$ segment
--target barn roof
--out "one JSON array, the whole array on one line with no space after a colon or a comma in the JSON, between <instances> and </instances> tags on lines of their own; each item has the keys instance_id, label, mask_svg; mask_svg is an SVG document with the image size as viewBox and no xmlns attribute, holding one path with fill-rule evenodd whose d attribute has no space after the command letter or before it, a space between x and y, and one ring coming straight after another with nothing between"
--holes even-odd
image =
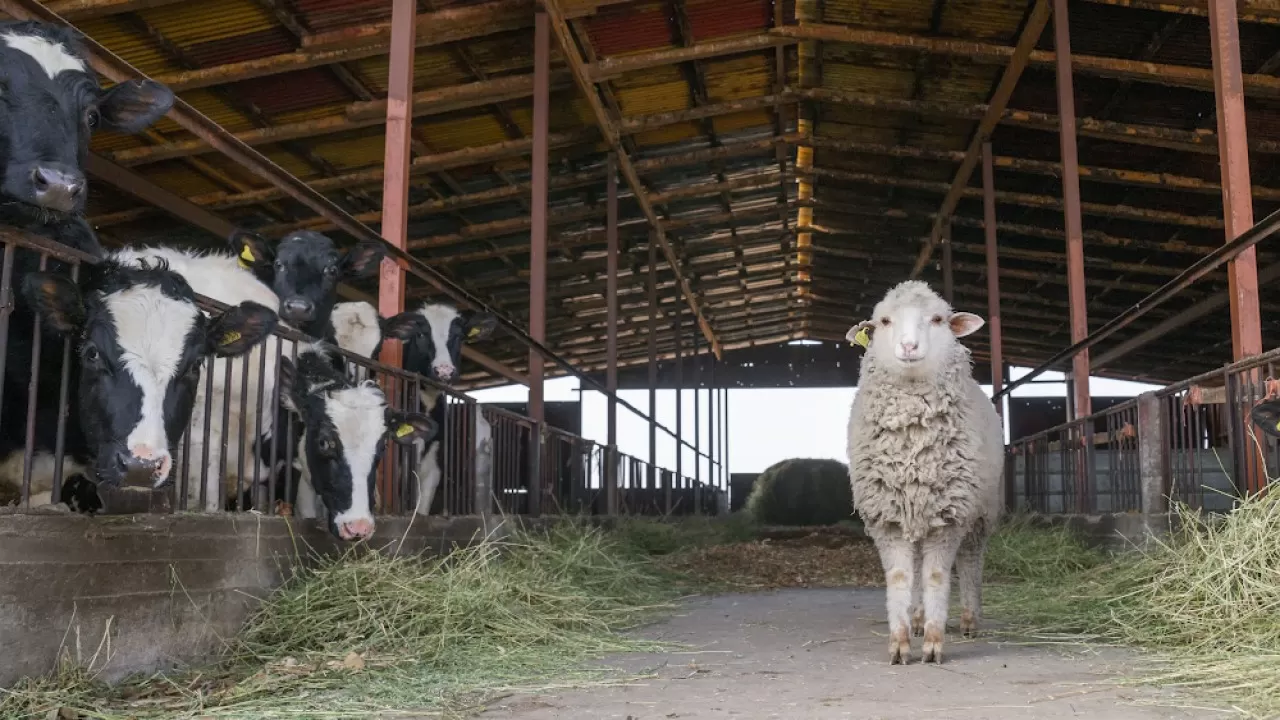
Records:
<instances>
[{"instance_id":1,"label":"barn roof","mask_svg":"<svg viewBox=\"0 0 1280 720\"><path fill-rule=\"evenodd\" d=\"M694 293L718 340L727 350L807 338L836 340L918 262L954 179L1021 38L1036 45L993 133L1005 357L1031 365L1070 344L1051 23L1029 0L778 0L551 0L561 10ZM88 35L373 228L379 221L390 4L389 0L52 0L46 3ZM1202 0L1088 0L1070 3L1090 322L1099 326L1224 241L1208 26ZM413 252L519 323L527 319L533 1L421 0L418 22L409 238ZM587 370L604 363L605 144L593 112L552 41L548 345ZM275 236L304 226L347 238L347 234L168 119L140 137L99 134L93 152L235 224ZM1280 174L1269 162L1280 148L1280 12L1261 0L1243 1L1240 28L1258 217L1280 207ZM1225 307L1114 361L1103 374L1170 381L1218 366L1231 358ZM620 356L623 363L646 360L648 223L623 182ZM956 193L952 238L956 305L984 313L987 307L980 172ZM122 190L96 182L89 214L109 244L178 236L215 241ZM1099 352L1226 290L1226 272L1221 270L1104 344ZM671 351L677 311L687 339L694 327L670 266L658 270L661 352ZM1280 293L1267 287L1280 252L1262 244L1264 342L1277 345ZM481 349L516 368L526 365L524 347L500 336ZM923 278L940 287L939 252L924 267ZM431 295L429 286L410 283L409 299ZM985 355L986 333L973 341L978 357Z\"/></svg>"}]
</instances>

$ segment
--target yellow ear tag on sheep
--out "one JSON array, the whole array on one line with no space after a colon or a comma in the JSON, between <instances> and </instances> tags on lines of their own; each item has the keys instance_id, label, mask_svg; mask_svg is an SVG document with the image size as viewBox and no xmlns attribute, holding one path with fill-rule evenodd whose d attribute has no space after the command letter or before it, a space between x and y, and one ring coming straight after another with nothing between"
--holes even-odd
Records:
<instances>
[{"instance_id":1,"label":"yellow ear tag on sheep","mask_svg":"<svg viewBox=\"0 0 1280 720\"><path fill-rule=\"evenodd\" d=\"M255 262L256 260L248 244L244 245L241 253L239 257L241 266L247 268L250 264Z\"/></svg>"},{"instance_id":2,"label":"yellow ear tag on sheep","mask_svg":"<svg viewBox=\"0 0 1280 720\"><path fill-rule=\"evenodd\" d=\"M479 335L482 331L482 327L476 326L478 327L472 327L468 332L468 338L473 339Z\"/></svg>"},{"instance_id":3,"label":"yellow ear tag on sheep","mask_svg":"<svg viewBox=\"0 0 1280 720\"><path fill-rule=\"evenodd\" d=\"M1279 432L1280 430L1280 421L1278 421L1276 425L1276 428Z\"/></svg>"},{"instance_id":4,"label":"yellow ear tag on sheep","mask_svg":"<svg viewBox=\"0 0 1280 720\"><path fill-rule=\"evenodd\" d=\"M416 429L411 425L406 423L399 426L395 432L395 436L398 438L403 438L413 433Z\"/></svg>"},{"instance_id":5,"label":"yellow ear tag on sheep","mask_svg":"<svg viewBox=\"0 0 1280 720\"><path fill-rule=\"evenodd\" d=\"M242 334L237 331L228 331L222 338L219 345L226 346L236 342L242 338Z\"/></svg>"},{"instance_id":6,"label":"yellow ear tag on sheep","mask_svg":"<svg viewBox=\"0 0 1280 720\"><path fill-rule=\"evenodd\" d=\"M853 344L860 345L865 349L869 347L869 334L867 328L862 328L854 335Z\"/></svg>"}]
</instances>

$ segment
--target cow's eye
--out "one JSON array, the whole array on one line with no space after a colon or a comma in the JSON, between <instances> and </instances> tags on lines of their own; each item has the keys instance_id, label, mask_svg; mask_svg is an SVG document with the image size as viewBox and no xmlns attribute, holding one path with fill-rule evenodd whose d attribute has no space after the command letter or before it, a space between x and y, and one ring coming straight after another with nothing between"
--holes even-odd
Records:
<instances>
[{"instance_id":1,"label":"cow's eye","mask_svg":"<svg viewBox=\"0 0 1280 720\"><path fill-rule=\"evenodd\" d=\"M95 109L91 108L86 111L86 122L89 128L98 128L100 121L100 113Z\"/></svg>"},{"instance_id":2,"label":"cow's eye","mask_svg":"<svg viewBox=\"0 0 1280 720\"><path fill-rule=\"evenodd\" d=\"M92 345L86 345L82 353L84 361L90 363L95 363L99 360L100 356L98 349Z\"/></svg>"},{"instance_id":3,"label":"cow's eye","mask_svg":"<svg viewBox=\"0 0 1280 720\"><path fill-rule=\"evenodd\" d=\"M324 274L331 277L336 276L338 272L338 269L336 265L328 265L324 270Z\"/></svg>"},{"instance_id":4,"label":"cow's eye","mask_svg":"<svg viewBox=\"0 0 1280 720\"><path fill-rule=\"evenodd\" d=\"M324 438L319 441L318 447L321 454L328 456L328 455L332 455L335 446L333 441L328 438Z\"/></svg>"}]
</instances>

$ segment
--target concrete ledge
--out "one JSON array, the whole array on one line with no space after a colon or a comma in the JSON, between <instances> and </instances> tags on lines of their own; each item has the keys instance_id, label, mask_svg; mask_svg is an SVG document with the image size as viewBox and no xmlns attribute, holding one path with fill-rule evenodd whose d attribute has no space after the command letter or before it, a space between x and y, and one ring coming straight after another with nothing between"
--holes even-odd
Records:
<instances>
[{"instance_id":1,"label":"concrete ledge","mask_svg":"<svg viewBox=\"0 0 1280 720\"><path fill-rule=\"evenodd\" d=\"M345 549L315 521L296 522L273 516L176 514L91 517L56 512L16 513L0 513L0 649L0 686L9 686L23 676L43 674L54 667L61 647L88 658L109 632L111 656L103 668L104 679L113 680L134 672L149 672L209 659L224 638L235 634L262 598L281 583L296 565ZM455 544L466 544L488 532L502 537L512 527L508 520L473 517L441 518L380 517L373 547L402 552L445 552Z\"/></svg>"}]
</instances>

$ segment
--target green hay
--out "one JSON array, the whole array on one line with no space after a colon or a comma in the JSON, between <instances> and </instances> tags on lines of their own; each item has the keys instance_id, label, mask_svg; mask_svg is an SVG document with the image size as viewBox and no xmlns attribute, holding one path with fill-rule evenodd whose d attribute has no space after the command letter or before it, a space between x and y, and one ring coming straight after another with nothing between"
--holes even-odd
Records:
<instances>
[{"instance_id":1,"label":"green hay","mask_svg":"<svg viewBox=\"0 0 1280 720\"><path fill-rule=\"evenodd\" d=\"M997 582L988 591L990 615L1013 619L1015 631L1052 641L1087 641L1129 646L1148 651L1146 671L1134 680L1184 688L1197 697L1220 702L1249 717L1280 718L1280 549L1280 493L1243 500L1235 512L1214 518L1183 508L1177 508L1179 529L1167 540L1099 561L1096 552L1073 571L1057 573L1067 566L1062 559L1085 551L1079 541L1058 530L1055 535L1044 531L1034 547L1019 529L993 547L988 562L1002 569L988 576ZM1036 567L1036 555L1047 558L1044 568Z\"/></svg>"},{"instance_id":2,"label":"green hay","mask_svg":"<svg viewBox=\"0 0 1280 720\"><path fill-rule=\"evenodd\" d=\"M89 673L71 668L0 694L0 718L46 718L66 707L84 718L296 718L428 716L460 712L500 693L545 687L550 677L556 686L606 681L613 676L603 667L592 668L586 661L606 653L656 649L656 645L621 634L663 610L673 598L669 583L649 565L640 551L586 525L564 524L539 534L520 534L506 541L489 540L457 550L447 558L385 555L359 548L298 573L262 605L238 638L229 641L224 662L210 669L136 679L108 688Z\"/></svg>"},{"instance_id":3,"label":"green hay","mask_svg":"<svg viewBox=\"0 0 1280 720\"><path fill-rule=\"evenodd\" d=\"M831 525L851 518L854 514L848 468L844 463L827 459L790 459L774 464L759 475L746 502L745 511L761 524L793 526Z\"/></svg>"}]
</instances>

